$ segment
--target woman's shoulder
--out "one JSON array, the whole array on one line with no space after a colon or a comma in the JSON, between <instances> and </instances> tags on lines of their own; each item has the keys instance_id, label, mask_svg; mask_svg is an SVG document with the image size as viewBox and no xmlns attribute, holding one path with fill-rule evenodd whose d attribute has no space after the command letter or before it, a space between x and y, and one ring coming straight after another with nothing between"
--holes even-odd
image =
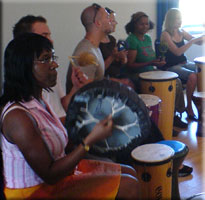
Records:
<instances>
[{"instance_id":1,"label":"woman's shoulder","mask_svg":"<svg viewBox=\"0 0 205 200\"><path fill-rule=\"evenodd\" d=\"M150 35L148 34L146 34L144 35L145 39L150 40L152 40Z\"/></svg>"},{"instance_id":2,"label":"woman's shoulder","mask_svg":"<svg viewBox=\"0 0 205 200\"><path fill-rule=\"evenodd\" d=\"M127 37L127 39L132 39L137 37L132 33L130 33Z\"/></svg>"},{"instance_id":3,"label":"woman's shoulder","mask_svg":"<svg viewBox=\"0 0 205 200\"><path fill-rule=\"evenodd\" d=\"M161 33L160 41L161 40L168 40L166 39L171 38L171 36L169 32L165 30Z\"/></svg>"},{"instance_id":4,"label":"woman's shoulder","mask_svg":"<svg viewBox=\"0 0 205 200\"><path fill-rule=\"evenodd\" d=\"M136 42L136 36L135 38L134 34L129 34L126 39L127 42L130 43Z\"/></svg>"}]
</instances>

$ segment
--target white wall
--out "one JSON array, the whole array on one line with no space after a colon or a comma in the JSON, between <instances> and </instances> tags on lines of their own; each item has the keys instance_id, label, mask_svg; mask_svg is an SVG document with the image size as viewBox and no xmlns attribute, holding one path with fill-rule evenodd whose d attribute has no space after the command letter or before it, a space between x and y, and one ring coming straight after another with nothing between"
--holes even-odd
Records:
<instances>
[{"instance_id":1,"label":"white wall","mask_svg":"<svg viewBox=\"0 0 205 200\"><path fill-rule=\"evenodd\" d=\"M96 0L92 1L88 0L24 0L3 0L3 5L2 34L3 42L2 44L3 48L2 52L3 52L7 44L12 38L12 28L15 23L23 16L28 15L26 14L40 15L44 16L47 20L52 33L52 39L54 40L54 44L56 53L59 57L59 62L60 66L59 71L61 78L63 87L65 84L65 76L67 71L68 63L68 56L72 55L73 50L77 44L84 36L85 32L83 27L80 21L80 15L83 9L88 6L95 2L103 6L109 7L117 12L116 18L118 23L114 36L118 39L126 39L126 34L124 28L125 24L130 20L130 16L134 13L138 11L143 11L147 13L154 22L156 21L156 8L155 4L156 0ZM154 40L156 38L155 29L150 34Z\"/></svg>"}]
</instances>

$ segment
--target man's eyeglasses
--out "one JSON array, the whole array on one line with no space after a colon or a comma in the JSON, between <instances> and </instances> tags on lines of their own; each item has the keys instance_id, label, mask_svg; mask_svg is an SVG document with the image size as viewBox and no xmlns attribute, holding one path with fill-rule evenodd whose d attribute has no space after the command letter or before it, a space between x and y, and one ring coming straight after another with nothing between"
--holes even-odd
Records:
<instances>
[{"instance_id":1,"label":"man's eyeglasses","mask_svg":"<svg viewBox=\"0 0 205 200\"><path fill-rule=\"evenodd\" d=\"M92 7L94 7L94 10L95 14L94 12L93 23L94 23L98 12L101 7L99 4L94 3L93 5L92 3Z\"/></svg>"},{"instance_id":2,"label":"man's eyeglasses","mask_svg":"<svg viewBox=\"0 0 205 200\"><path fill-rule=\"evenodd\" d=\"M41 60L36 60L34 61L42 64L51 64L53 62L57 62L59 57L57 56L53 56L55 55L51 56L50 58L46 58Z\"/></svg>"}]
</instances>

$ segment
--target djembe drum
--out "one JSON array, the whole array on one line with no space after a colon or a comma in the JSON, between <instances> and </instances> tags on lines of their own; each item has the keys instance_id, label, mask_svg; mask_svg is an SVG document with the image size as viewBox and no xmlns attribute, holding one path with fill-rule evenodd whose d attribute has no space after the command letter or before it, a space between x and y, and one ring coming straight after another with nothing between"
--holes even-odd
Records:
<instances>
[{"instance_id":1,"label":"djembe drum","mask_svg":"<svg viewBox=\"0 0 205 200\"><path fill-rule=\"evenodd\" d=\"M132 89L123 84L105 79L104 80L91 82L80 89L72 98L67 111L66 121L65 125L70 139L74 144L79 144L81 140L87 136L98 122L111 114L113 119L114 125L112 135L106 139L97 143L91 147L90 152L91 153L96 155L109 157L115 161L126 163L130 159L131 151L136 147L146 141L152 139L151 124L147 108L144 103ZM153 139L158 141L156 134Z\"/></svg>"},{"instance_id":2,"label":"djembe drum","mask_svg":"<svg viewBox=\"0 0 205 200\"><path fill-rule=\"evenodd\" d=\"M172 140L166 140L158 142L158 144L163 144L167 145L173 149L175 153L173 158L173 162L172 179L172 188L171 199L174 200L180 200L180 196L178 182L178 172L181 165L183 161L188 153L189 150L187 146L183 143L178 141Z\"/></svg>"},{"instance_id":3,"label":"djembe drum","mask_svg":"<svg viewBox=\"0 0 205 200\"><path fill-rule=\"evenodd\" d=\"M159 117L160 107L161 99L158 97L154 95L146 94L139 94L139 96L144 102L149 111L149 113L150 117L154 123L158 126L158 121Z\"/></svg>"},{"instance_id":4,"label":"djembe drum","mask_svg":"<svg viewBox=\"0 0 205 200\"><path fill-rule=\"evenodd\" d=\"M178 76L177 74L173 72L163 71L151 71L149 72L139 73L140 83L141 93L152 94L157 96L162 100L161 105L161 111L159 114L159 121L158 126L163 135L165 140L166 139L168 140L172 139L173 124L174 112L175 103L176 85L176 80Z\"/></svg>"},{"instance_id":5,"label":"djembe drum","mask_svg":"<svg viewBox=\"0 0 205 200\"><path fill-rule=\"evenodd\" d=\"M194 61L197 67L197 91L200 92L205 92L205 57L198 57L194 59Z\"/></svg>"},{"instance_id":6,"label":"djembe drum","mask_svg":"<svg viewBox=\"0 0 205 200\"><path fill-rule=\"evenodd\" d=\"M133 160L133 166L137 172L137 176L139 183L139 199L144 199L148 200L149 199L153 200L164 199L171 199L171 184L172 180L171 178L172 174L171 170L172 166L172 159L174 154L174 150L170 147L166 145L162 144L158 144L147 144L136 147L131 153Z\"/></svg>"}]
</instances>

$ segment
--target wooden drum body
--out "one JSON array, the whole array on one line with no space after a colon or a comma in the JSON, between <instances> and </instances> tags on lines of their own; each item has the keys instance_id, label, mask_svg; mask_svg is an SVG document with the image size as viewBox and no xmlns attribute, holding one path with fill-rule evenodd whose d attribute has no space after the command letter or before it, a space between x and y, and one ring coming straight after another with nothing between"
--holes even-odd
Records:
<instances>
[{"instance_id":1,"label":"wooden drum body","mask_svg":"<svg viewBox=\"0 0 205 200\"><path fill-rule=\"evenodd\" d=\"M149 71L151 72L147 72L141 73L139 74L140 80L141 93L152 94L157 96L162 100L161 105L161 111L159 115L159 119L158 126L164 137L164 139L168 140L172 139L173 122L174 112L175 103L176 85L176 80L178 76L177 74L173 72L163 71Z\"/></svg>"},{"instance_id":2,"label":"wooden drum body","mask_svg":"<svg viewBox=\"0 0 205 200\"><path fill-rule=\"evenodd\" d=\"M134 162L133 166L137 173L137 177L139 181L139 199L150 199L154 200L161 199L171 199L171 183L172 179L171 178L172 160L174 153L173 149L163 144L147 144L136 147L131 153Z\"/></svg>"},{"instance_id":3,"label":"wooden drum body","mask_svg":"<svg viewBox=\"0 0 205 200\"><path fill-rule=\"evenodd\" d=\"M200 92L205 92L205 57L197 57L199 58L195 58L194 61L197 67L197 91Z\"/></svg>"},{"instance_id":4,"label":"wooden drum body","mask_svg":"<svg viewBox=\"0 0 205 200\"><path fill-rule=\"evenodd\" d=\"M139 97L142 99L149 111L149 115L153 122L158 126L158 122L159 118L160 107L161 99L158 97L154 95L146 94L139 94Z\"/></svg>"}]
</instances>

